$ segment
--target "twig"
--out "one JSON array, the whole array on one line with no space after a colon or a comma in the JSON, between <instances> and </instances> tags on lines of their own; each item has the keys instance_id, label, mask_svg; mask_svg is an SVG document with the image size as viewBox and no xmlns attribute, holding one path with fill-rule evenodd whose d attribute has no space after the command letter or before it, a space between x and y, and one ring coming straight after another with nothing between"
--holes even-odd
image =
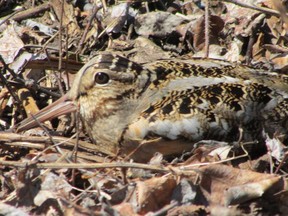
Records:
<instances>
[{"instance_id":1,"label":"twig","mask_svg":"<svg viewBox=\"0 0 288 216\"><path fill-rule=\"evenodd\" d=\"M249 40L246 53L245 58L245 60L246 64L250 65L252 59L253 51L253 46L256 41L256 31L258 30L253 28L251 34L249 38Z\"/></svg>"},{"instance_id":2,"label":"twig","mask_svg":"<svg viewBox=\"0 0 288 216\"><path fill-rule=\"evenodd\" d=\"M58 31L48 39L44 44L45 45L42 45L43 48L36 53L41 53L43 51L47 49L48 44L54 40L59 33L59 31ZM57 48L56 50L58 50Z\"/></svg>"},{"instance_id":3,"label":"twig","mask_svg":"<svg viewBox=\"0 0 288 216\"><path fill-rule=\"evenodd\" d=\"M274 10L262 7L258 7L254 5L244 3L238 0L222 0L226 2L235 4L239 6L255 10L274 16L279 17L281 16L280 13Z\"/></svg>"},{"instance_id":4,"label":"twig","mask_svg":"<svg viewBox=\"0 0 288 216\"><path fill-rule=\"evenodd\" d=\"M16 14L12 19L18 22L23 20L26 19L37 16L39 14L45 11L50 9L50 3L46 3L41 5L40 5L36 7L28 9L24 11L20 11L22 12Z\"/></svg>"},{"instance_id":5,"label":"twig","mask_svg":"<svg viewBox=\"0 0 288 216\"><path fill-rule=\"evenodd\" d=\"M203 57L208 58L209 56L209 52L210 36L210 28L209 30L210 26L210 0L206 0L205 3L205 56Z\"/></svg>"},{"instance_id":6,"label":"twig","mask_svg":"<svg viewBox=\"0 0 288 216\"><path fill-rule=\"evenodd\" d=\"M64 7L64 0L62 0L61 3L60 17L59 30L59 59L58 70L61 71L62 65L62 39L63 23Z\"/></svg>"},{"instance_id":7,"label":"twig","mask_svg":"<svg viewBox=\"0 0 288 216\"><path fill-rule=\"evenodd\" d=\"M11 146L11 148L16 147L14 146L19 146L19 147L28 149L30 148L42 150L45 149L45 144L47 144L47 142L43 143L41 143L41 140L39 143L35 143L23 141L17 141L9 143L7 142L3 143L2 141L1 145L4 146ZM101 163L102 162L107 161L107 158L96 155L92 153L90 153L85 149L79 148L78 157L87 161L88 159L88 161ZM67 138L63 139L62 141L58 140L59 137L57 137L57 143L58 142L61 142L63 152L65 152L69 153L70 156L72 151L75 144L75 139ZM61 144L59 143L56 145ZM81 144L80 147L82 147Z\"/></svg>"},{"instance_id":8,"label":"twig","mask_svg":"<svg viewBox=\"0 0 288 216\"><path fill-rule=\"evenodd\" d=\"M281 160L279 165L277 167L274 173L276 174L280 171L281 167L284 167L282 166L286 163L284 162L287 162L288 157L288 153L286 152L284 155L283 159Z\"/></svg>"},{"instance_id":9,"label":"twig","mask_svg":"<svg viewBox=\"0 0 288 216\"><path fill-rule=\"evenodd\" d=\"M91 26L93 21L96 16L97 13L100 8L99 8L95 5L92 10L92 12L89 19L88 23L85 28L83 35L79 43L78 48L78 52L79 54L83 46L85 40L88 33L88 31L90 27Z\"/></svg>"},{"instance_id":10,"label":"twig","mask_svg":"<svg viewBox=\"0 0 288 216\"><path fill-rule=\"evenodd\" d=\"M48 137L51 142L52 144L53 142L53 147L55 148L56 152L57 152L62 155L63 155L63 153L61 149L59 148L57 143L50 134L48 130L41 124L35 116L31 114L31 116L34 120L39 126L40 127L44 130ZM34 157L34 160L39 158L37 157L40 157L42 153L40 151L40 155L39 153L38 156L37 155L35 159ZM70 161L70 160L66 158L65 158L69 163ZM45 148L47 149L50 147L48 146ZM44 152L44 151L45 150L41 151Z\"/></svg>"},{"instance_id":11,"label":"twig","mask_svg":"<svg viewBox=\"0 0 288 216\"><path fill-rule=\"evenodd\" d=\"M5 85L7 89L15 101L20 113L21 113L22 116L24 116L24 112L22 108L21 109L21 104L22 104L18 96L15 92L15 90L13 90L9 84L9 83L6 78L5 78L3 74L7 73L4 71L8 70L10 73L11 71L12 76L16 76L17 75L13 72L15 71L10 70L9 69L7 65L2 58L0 54L0 62L4 65L3 70L1 68L0 75L0 80L2 81L3 85Z\"/></svg>"},{"instance_id":12,"label":"twig","mask_svg":"<svg viewBox=\"0 0 288 216\"><path fill-rule=\"evenodd\" d=\"M58 68L58 63L59 59L56 57L49 57L49 61L48 63L47 59L39 60L34 60L27 62L26 66L25 64L25 69L43 69L43 68L51 70L57 70ZM74 60L68 60L67 62L65 61L61 69L65 69L74 74L76 74L83 65L84 63ZM44 47L37 45L26 45L25 48L38 48L42 49ZM58 51L58 49L51 47L46 47L46 49L49 49ZM70 53L73 54L75 53Z\"/></svg>"},{"instance_id":13,"label":"twig","mask_svg":"<svg viewBox=\"0 0 288 216\"><path fill-rule=\"evenodd\" d=\"M230 158L224 159L226 160L222 160L211 162L207 162L194 164L182 166L178 168L182 171L192 170L191 168L202 166L208 165L212 165L219 164L231 161L242 158L247 157L249 157L249 155L247 151L245 150L243 155L235 156L234 156Z\"/></svg>"},{"instance_id":14,"label":"twig","mask_svg":"<svg viewBox=\"0 0 288 216\"><path fill-rule=\"evenodd\" d=\"M80 130L80 114L79 116L80 110L79 112L80 107L78 105L77 107L77 111L75 112L76 124L76 144L74 146L72 154L74 156L74 160L72 161L77 162L77 156L79 144L80 136L79 138Z\"/></svg>"},{"instance_id":15,"label":"twig","mask_svg":"<svg viewBox=\"0 0 288 216\"><path fill-rule=\"evenodd\" d=\"M153 171L162 173L173 174L179 174L188 173L192 172L195 173L195 169L196 167L209 165L218 164L226 162L245 157L247 157L247 152L245 154L223 160L212 162L201 163L188 165L177 167L166 167L154 165L145 164L141 163L117 162L101 163L46 163L31 163L15 161L0 161L0 165L5 166L21 168L26 168L26 167L42 169L94 169L117 168L124 168L141 169Z\"/></svg>"},{"instance_id":16,"label":"twig","mask_svg":"<svg viewBox=\"0 0 288 216\"><path fill-rule=\"evenodd\" d=\"M16 198L17 194L15 189L12 193L10 193L8 197L6 197L5 201L10 201ZM51 171L52 170L48 169L46 170L39 175L32 179L32 182L34 182L46 173ZM63 155L55 162L62 161L62 159L67 155ZM25 168L27 168L26 166Z\"/></svg>"},{"instance_id":17,"label":"twig","mask_svg":"<svg viewBox=\"0 0 288 216\"><path fill-rule=\"evenodd\" d=\"M9 83L6 79L3 74L5 74L5 68L3 72L1 69L0 75L0 79L3 84L4 85L5 85L9 92L16 102L17 104L21 104L21 102L18 97L14 90L10 87Z\"/></svg>"},{"instance_id":18,"label":"twig","mask_svg":"<svg viewBox=\"0 0 288 216\"><path fill-rule=\"evenodd\" d=\"M246 53L246 58L245 60L248 65L251 63L251 60L253 56L253 46L257 39L257 33L262 24L264 19L265 19L265 15L264 14L260 14L260 15L256 17L252 23L251 27L249 28L251 33L250 34L249 40Z\"/></svg>"},{"instance_id":19,"label":"twig","mask_svg":"<svg viewBox=\"0 0 288 216\"><path fill-rule=\"evenodd\" d=\"M154 213L151 212L149 215L152 216L158 216L167 215L168 211L174 208L179 205L177 201L173 200L175 201L173 201L169 204L165 206L156 212Z\"/></svg>"},{"instance_id":20,"label":"twig","mask_svg":"<svg viewBox=\"0 0 288 216\"><path fill-rule=\"evenodd\" d=\"M13 17L17 14L24 10L24 8L22 8L16 11L10 15L6 17L0 22L0 26L5 23L5 22Z\"/></svg>"},{"instance_id":21,"label":"twig","mask_svg":"<svg viewBox=\"0 0 288 216\"><path fill-rule=\"evenodd\" d=\"M155 171L155 172L168 173L172 171L170 168L165 168L160 166L152 165L137 163L120 162L110 163L34 163L36 162L31 163L15 161L0 161L0 165L12 167L23 168L29 167L33 168L44 169L93 169L117 168L126 168L141 169Z\"/></svg>"}]
</instances>

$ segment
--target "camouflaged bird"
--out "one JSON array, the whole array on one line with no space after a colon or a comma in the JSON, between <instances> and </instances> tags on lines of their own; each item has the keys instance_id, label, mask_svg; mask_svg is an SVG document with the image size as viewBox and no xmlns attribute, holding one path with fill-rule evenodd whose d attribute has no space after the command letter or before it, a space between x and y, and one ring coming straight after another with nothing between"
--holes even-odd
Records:
<instances>
[{"instance_id":1,"label":"camouflaged bird","mask_svg":"<svg viewBox=\"0 0 288 216\"><path fill-rule=\"evenodd\" d=\"M172 149L168 154L181 153L184 149L179 145L184 143L188 150L196 142L202 140L212 140L235 141L239 139L239 127L243 130L242 137L244 141L257 139L262 136L263 129L268 130L285 132L285 126L288 114L288 87L287 76L263 71L218 60L181 58L169 60L161 60L143 65L138 64L117 55L104 53L93 58L78 72L68 96L79 109L80 115L86 130L94 143L111 152L123 151L128 152L136 148L143 143L156 142L174 145Z\"/></svg>"}]
</instances>

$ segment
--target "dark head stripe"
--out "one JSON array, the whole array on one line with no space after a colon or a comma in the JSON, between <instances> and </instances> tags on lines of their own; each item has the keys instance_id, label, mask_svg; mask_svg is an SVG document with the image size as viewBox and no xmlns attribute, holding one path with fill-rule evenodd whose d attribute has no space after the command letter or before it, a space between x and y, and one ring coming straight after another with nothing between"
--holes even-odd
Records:
<instances>
[{"instance_id":1,"label":"dark head stripe","mask_svg":"<svg viewBox=\"0 0 288 216\"><path fill-rule=\"evenodd\" d=\"M128 59L117 55L107 54L101 54L98 63L98 68L108 68L116 72L130 71L136 74L140 74L144 69L142 66L129 60Z\"/></svg>"}]
</instances>

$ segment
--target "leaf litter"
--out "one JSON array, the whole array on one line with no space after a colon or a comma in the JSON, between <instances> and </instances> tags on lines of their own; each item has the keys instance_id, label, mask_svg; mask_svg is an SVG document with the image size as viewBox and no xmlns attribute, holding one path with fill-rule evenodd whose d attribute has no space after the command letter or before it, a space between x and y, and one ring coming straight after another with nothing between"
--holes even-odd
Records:
<instances>
[{"instance_id":1,"label":"leaf litter","mask_svg":"<svg viewBox=\"0 0 288 216\"><path fill-rule=\"evenodd\" d=\"M255 67L262 67L282 73L287 72L287 13L287 3L274 0L216 1L168 1L67 1L9 1L0 1L0 65L1 71L0 114L0 168L0 215L7 215L186 215L283 215L288 214L287 191L287 148L283 143L280 133L266 140L267 151L259 156L254 157L245 152L245 147L256 144L242 143L238 147L215 141L202 141L196 145L193 150L175 158L166 158L159 154L155 155L147 164L128 161L114 155L109 155L92 145L85 133L80 129L78 148L75 152L76 141L74 124L77 117L73 115L59 118L35 129L16 133L10 130L17 123L51 103L69 90L75 74L90 57L101 51L117 53L139 63L147 63L158 59L176 57L188 54L195 57L205 57L205 7L209 6L210 16L209 57L246 64ZM74 161L77 153L77 165Z\"/></svg>"}]
</instances>

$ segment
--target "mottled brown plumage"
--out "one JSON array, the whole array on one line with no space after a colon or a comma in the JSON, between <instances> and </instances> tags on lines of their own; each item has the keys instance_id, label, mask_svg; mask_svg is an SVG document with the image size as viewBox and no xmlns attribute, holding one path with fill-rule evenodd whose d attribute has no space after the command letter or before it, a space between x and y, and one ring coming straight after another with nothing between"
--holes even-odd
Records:
<instances>
[{"instance_id":1,"label":"mottled brown plumage","mask_svg":"<svg viewBox=\"0 0 288 216\"><path fill-rule=\"evenodd\" d=\"M252 140L260 138L264 129L270 132L277 130L285 132L285 125L288 114L288 89L287 76L255 69L218 60L204 59L192 59L186 58L156 61L145 65L140 65L120 56L105 53L95 57L86 64L78 73L68 96L79 108L80 115L87 131L94 143L109 151L116 152L120 149L127 153L141 144L152 140L174 145L178 140L191 148L195 142L205 139L209 139L229 141L236 141L239 137L239 127L243 129L243 140ZM175 147L170 153L181 153L184 149Z\"/></svg>"}]
</instances>

